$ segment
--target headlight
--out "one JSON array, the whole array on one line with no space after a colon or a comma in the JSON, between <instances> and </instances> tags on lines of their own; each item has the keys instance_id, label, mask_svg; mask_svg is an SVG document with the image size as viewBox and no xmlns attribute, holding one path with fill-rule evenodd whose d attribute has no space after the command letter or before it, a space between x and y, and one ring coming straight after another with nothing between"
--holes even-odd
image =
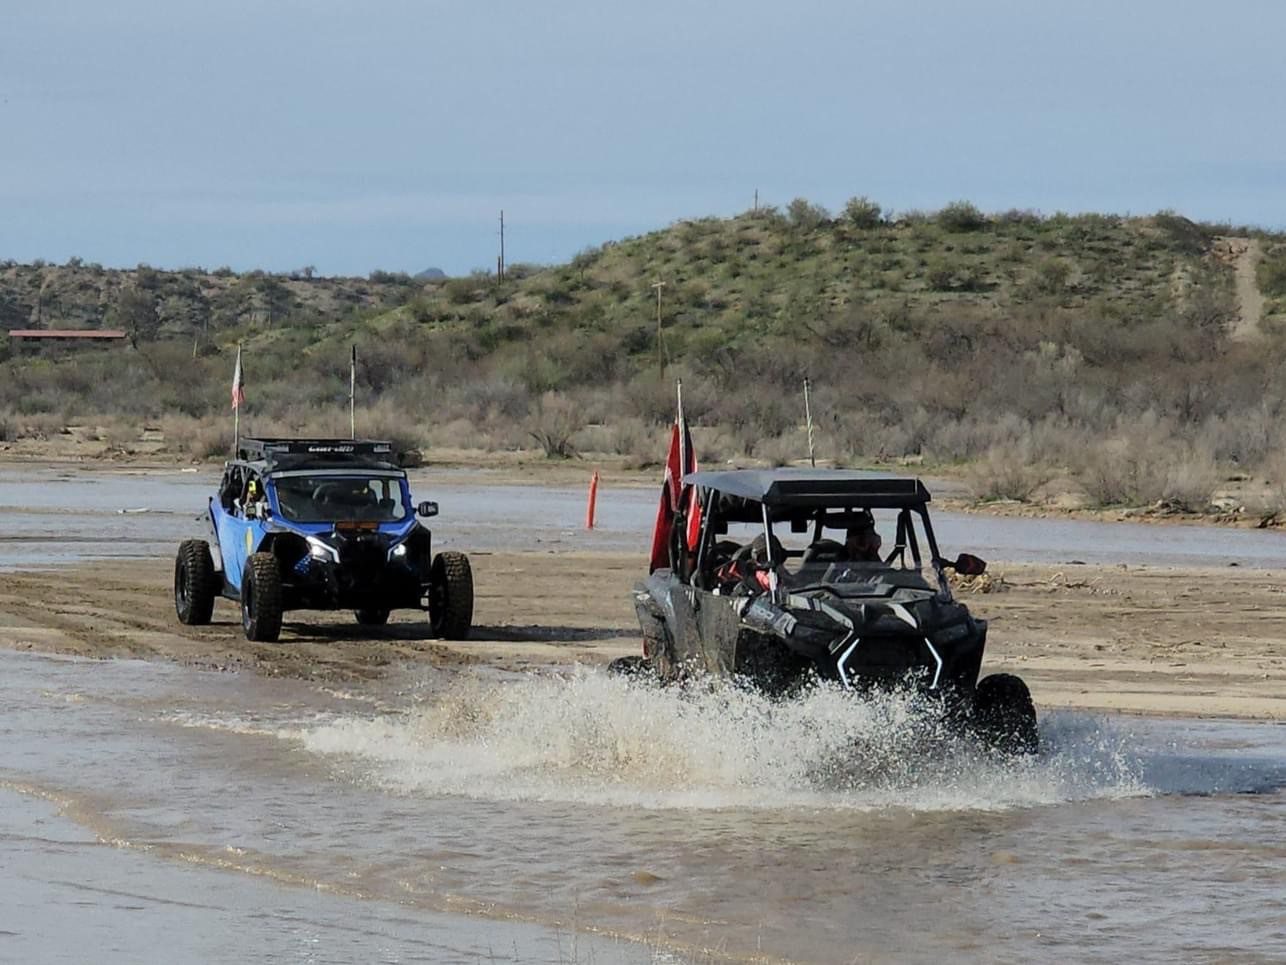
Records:
<instances>
[{"instance_id":1,"label":"headlight","mask_svg":"<svg viewBox=\"0 0 1286 965\"><path fill-rule=\"evenodd\" d=\"M310 556L319 559L329 559L337 563L339 562L338 550L318 538L309 536L307 540Z\"/></svg>"},{"instance_id":2,"label":"headlight","mask_svg":"<svg viewBox=\"0 0 1286 965\"><path fill-rule=\"evenodd\" d=\"M390 550L388 555L390 559L401 559L407 555L407 548L405 543L399 543Z\"/></svg>"}]
</instances>

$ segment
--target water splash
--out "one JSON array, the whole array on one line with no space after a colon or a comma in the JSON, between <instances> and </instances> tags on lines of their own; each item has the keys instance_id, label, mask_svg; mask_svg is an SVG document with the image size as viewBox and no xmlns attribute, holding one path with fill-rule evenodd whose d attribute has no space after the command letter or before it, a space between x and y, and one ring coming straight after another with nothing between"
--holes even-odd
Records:
<instances>
[{"instance_id":1,"label":"water splash","mask_svg":"<svg viewBox=\"0 0 1286 965\"><path fill-rule=\"evenodd\" d=\"M773 808L987 810L1148 793L1124 735L1102 722L1082 715L1054 714L1042 719L1043 752L1035 758L1014 759L997 756L949 729L929 702L905 692L863 699L823 685L794 700L775 702L754 691L725 685L666 689L581 668L567 677L533 677L509 684L470 677L432 703L393 717L345 717L292 732L309 751L342 759L367 779L402 793L463 796L489 800L532 800L656 808Z\"/></svg>"}]
</instances>

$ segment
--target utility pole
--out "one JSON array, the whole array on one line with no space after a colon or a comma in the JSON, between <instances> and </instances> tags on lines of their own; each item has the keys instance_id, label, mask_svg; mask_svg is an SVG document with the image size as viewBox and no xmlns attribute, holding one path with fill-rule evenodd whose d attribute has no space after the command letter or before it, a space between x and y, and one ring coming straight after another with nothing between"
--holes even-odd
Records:
<instances>
[{"instance_id":1,"label":"utility pole","mask_svg":"<svg viewBox=\"0 0 1286 965\"><path fill-rule=\"evenodd\" d=\"M662 325L662 290L667 282L659 281L650 286L656 290L657 304L657 334L658 371L660 379L664 382L664 355Z\"/></svg>"},{"instance_id":2,"label":"utility pole","mask_svg":"<svg viewBox=\"0 0 1286 965\"><path fill-rule=\"evenodd\" d=\"M501 210L499 220L499 237L500 247L498 259L498 265L497 278L499 282L503 282L505 273L505 256L504 233L504 217L503 210Z\"/></svg>"},{"instance_id":3,"label":"utility pole","mask_svg":"<svg viewBox=\"0 0 1286 965\"><path fill-rule=\"evenodd\" d=\"M814 442L814 427L811 413L810 394L810 380L805 376L803 384L804 399L806 418L807 437L810 466L816 468Z\"/></svg>"},{"instance_id":4,"label":"utility pole","mask_svg":"<svg viewBox=\"0 0 1286 965\"><path fill-rule=\"evenodd\" d=\"M753 212L757 214L758 208L758 189L756 188L754 192L754 201Z\"/></svg>"}]
</instances>

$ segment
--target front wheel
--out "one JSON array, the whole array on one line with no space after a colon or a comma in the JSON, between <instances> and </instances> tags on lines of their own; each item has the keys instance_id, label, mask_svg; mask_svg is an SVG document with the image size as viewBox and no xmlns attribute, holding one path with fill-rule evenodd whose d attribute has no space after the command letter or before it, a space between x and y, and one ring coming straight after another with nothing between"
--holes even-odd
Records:
<instances>
[{"instance_id":1,"label":"front wheel","mask_svg":"<svg viewBox=\"0 0 1286 965\"><path fill-rule=\"evenodd\" d=\"M255 553L249 557L243 571L241 596L242 621L244 634L248 640L258 642L274 642L278 639L282 623L283 601L280 575L276 558L271 553Z\"/></svg>"},{"instance_id":2,"label":"front wheel","mask_svg":"<svg viewBox=\"0 0 1286 965\"><path fill-rule=\"evenodd\" d=\"M382 626L388 623L390 615L390 610L383 608L360 608L355 611L355 618L360 625L367 626Z\"/></svg>"},{"instance_id":3,"label":"front wheel","mask_svg":"<svg viewBox=\"0 0 1286 965\"><path fill-rule=\"evenodd\" d=\"M181 543L176 558L174 576L174 596L176 612L180 622L186 625L205 625L211 622L216 592L216 576L208 543L201 540L188 540Z\"/></svg>"},{"instance_id":4,"label":"front wheel","mask_svg":"<svg viewBox=\"0 0 1286 965\"><path fill-rule=\"evenodd\" d=\"M467 638L471 628L473 613L473 583L469 559L462 553L450 551L437 554L431 566L429 607L431 627L436 636L450 640L462 640Z\"/></svg>"},{"instance_id":5,"label":"front wheel","mask_svg":"<svg viewBox=\"0 0 1286 965\"><path fill-rule=\"evenodd\" d=\"M1028 687L1019 677L1008 674L993 674L978 683L974 697L973 720L975 731L993 748L1007 754L1034 754L1040 749L1036 713Z\"/></svg>"}]
</instances>

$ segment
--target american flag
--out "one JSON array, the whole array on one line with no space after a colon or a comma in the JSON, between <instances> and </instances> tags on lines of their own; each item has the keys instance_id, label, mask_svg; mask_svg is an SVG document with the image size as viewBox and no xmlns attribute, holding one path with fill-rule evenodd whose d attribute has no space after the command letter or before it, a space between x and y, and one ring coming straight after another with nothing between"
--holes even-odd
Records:
<instances>
[{"instance_id":1,"label":"american flag","mask_svg":"<svg viewBox=\"0 0 1286 965\"><path fill-rule=\"evenodd\" d=\"M235 410L245 403L244 382L242 364L241 345L239 344L231 391L231 406Z\"/></svg>"}]
</instances>

